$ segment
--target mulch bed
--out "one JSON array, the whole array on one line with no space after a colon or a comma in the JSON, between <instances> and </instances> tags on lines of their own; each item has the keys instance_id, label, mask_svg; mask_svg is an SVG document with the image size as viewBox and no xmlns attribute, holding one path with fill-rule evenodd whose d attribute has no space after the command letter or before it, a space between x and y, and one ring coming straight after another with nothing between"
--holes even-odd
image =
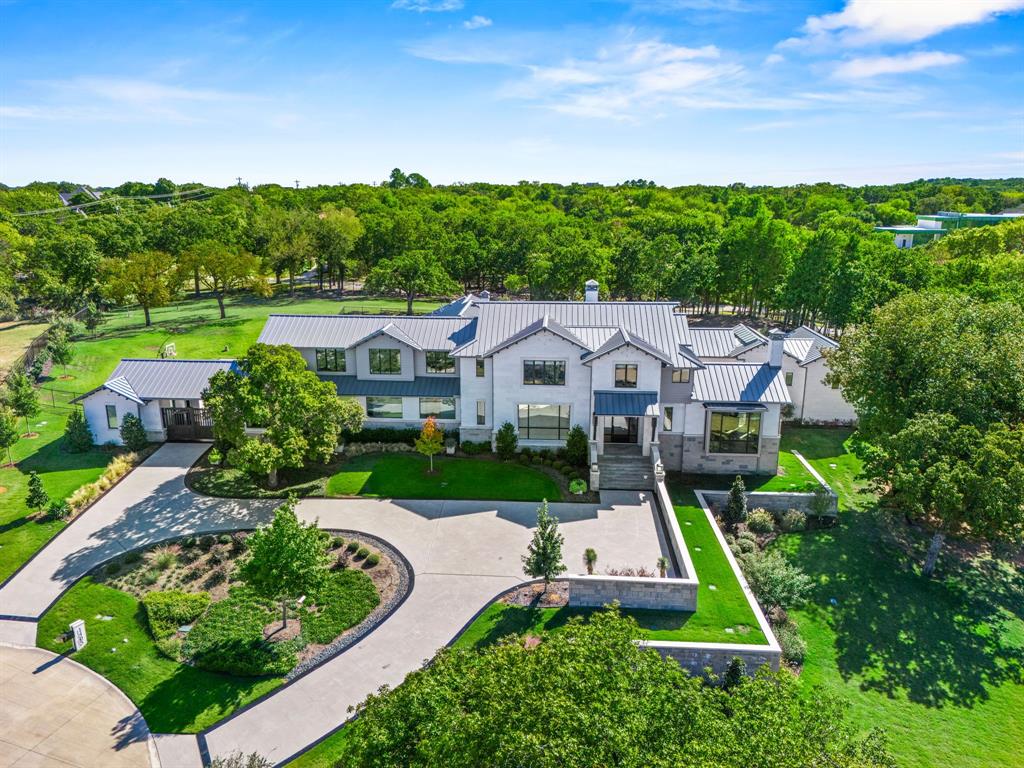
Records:
<instances>
[{"instance_id":1,"label":"mulch bed","mask_svg":"<svg viewBox=\"0 0 1024 768\"><path fill-rule=\"evenodd\" d=\"M511 605L540 608L555 608L567 606L569 598L569 586L567 582L561 581L556 581L549 584L546 591L543 583L533 583L521 585L500 597L500 602Z\"/></svg>"}]
</instances>

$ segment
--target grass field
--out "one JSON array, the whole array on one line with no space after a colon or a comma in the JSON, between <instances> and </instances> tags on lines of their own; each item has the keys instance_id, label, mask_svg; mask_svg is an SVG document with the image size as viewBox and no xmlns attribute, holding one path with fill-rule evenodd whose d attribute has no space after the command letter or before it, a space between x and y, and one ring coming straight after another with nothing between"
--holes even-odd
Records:
<instances>
[{"instance_id":1,"label":"grass field","mask_svg":"<svg viewBox=\"0 0 1024 768\"><path fill-rule=\"evenodd\" d=\"M428 474L428 461L424 456L409 454L372 454L349 459L327 483L327 495L332 496L347 496L356 495L403 499L472 499L521 501L562 500L561 492L556 482L543 473L518 464L463 458L434 457L435 474Z\"/></svg>"},{"instance_id":2,"label":"grass field","mask_svg":"<svg viewBox=\"0 0 1024 768\"><path fill-rule=\"evenodd\" d=\"M882 516L856 476L860 464L850 452L850 431L788 427L783 442L801 451L840 494L842 511L838 527L780 538L775 545L816 580L811 602L794 616L809 647L801 678L809 691L818 685L850 702L851 721L865 729L879 725L887 730L900 767L956 766L960 768L1017 767L1024 765L1021 749L1024 739L1024 576L1010 565L987 557L960 561L953 557L942 557L936 578L923 578L919 571L925 540L917 536L915 554L909 558L890 535L895 525L905 534L901 521Z\"/></svg>"},{"instance_id":3,"label":"grass field","mask_svg":"<svg viewBox=\"0 0 1024 768\"><path fill-rule=\"evenodd\" d=\"M48 326L47 322L24 321L0 322L0 373L5 373L13 361L23 354L33 340L44 332Z\"/></svg>"},{"instance_id":4,"label":"grass field","mask_svg":"<svg viewBox=\"0 0 1024 768\"><path fill-rule=\"evenodd\" d=\"M89 642L86 647L70 656L105 677L127 695L139 709L151 731L159 733L193 733L211 725L247 703L282 684L282 677L245 678L213 673L171 660L160 653L149 635L141 602L125 592L99 584L86 577L73 587L42 617L37 630L37 645L57 653L71 652L71 642L58 640L73 619L85 619Z\"/></svg>"}]
</instances>

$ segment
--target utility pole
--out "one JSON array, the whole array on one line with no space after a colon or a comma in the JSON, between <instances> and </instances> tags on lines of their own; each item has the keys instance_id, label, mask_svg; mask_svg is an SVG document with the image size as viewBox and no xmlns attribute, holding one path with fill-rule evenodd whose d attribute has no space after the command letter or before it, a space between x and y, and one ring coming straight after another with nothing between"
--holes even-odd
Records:
<instances>
[{"instance_id":1,"label":"utility pole","mask_svg":"<svg viewBox=\"0 0 1024 768\"><path fill-rule=\"evenodd\" d=\"M236 176L237 182L237 184L240 188L242 185L242 179L239 175L237 178Z\"/></svg>"},{"instance_id":2,"label":"utility pole","mask_svg":"<svg viewBox=\"0 0 1024 768\"><path fill-rule=\"evenodd\" d=\"M299 187L300 182L299 180L295 180L295 188L298 189Z\"/></svg>"}]
</instances>

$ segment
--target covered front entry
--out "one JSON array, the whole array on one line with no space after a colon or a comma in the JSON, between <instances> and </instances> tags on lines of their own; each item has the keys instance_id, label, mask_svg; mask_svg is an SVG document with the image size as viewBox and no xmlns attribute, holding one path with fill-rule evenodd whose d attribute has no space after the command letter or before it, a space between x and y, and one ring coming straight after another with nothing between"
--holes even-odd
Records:
<instances>
[{"instance_id":1,"label":"covered front entry","mask_svg":"<svg viewBox=\"0 0 1024 768\"><path fill-rule=\"evenodd\" d=\"M604 418L604 443L617 443L636 444L639 439L639 417L631 416L610 416Z\"/></svg>"},{"instance_id":2,"label":"covered front entry","mask_svg":"<svg viewBox=\"0 0 1024 768\"><path fill-rule=\"evenodd\" d=\"M208 440L213 438L212 419L207 408L178 407L162 408L162 421L167 433L167 441L185 441Z\"/></svg>"}]
</instances>

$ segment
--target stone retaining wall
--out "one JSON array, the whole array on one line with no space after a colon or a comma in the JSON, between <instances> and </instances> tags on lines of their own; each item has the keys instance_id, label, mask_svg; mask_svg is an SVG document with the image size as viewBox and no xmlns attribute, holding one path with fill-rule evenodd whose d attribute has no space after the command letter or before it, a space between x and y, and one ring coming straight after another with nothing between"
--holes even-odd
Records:
<instances>
[{"instance_id":1,"label":"stone retaining wall","mask_svg":"<svg viewBox=\"0 0 1024 768\"><path fill-rule=\"evenodd\" d=\"M676 578L595 576L580 575L564 577L569 586L569 605L576 607L601 607L617 600L623 608L696 611L698 583L694 580Z\"/></svg>"},{"instance_id":2,"label":"stone retaining wall","mask_svg":"<svg viewBox=\"0 0 1024 768\"><path fill-rule=\"evenodd\" d=\"M672 658L693 675L701 675L708 666L716 675L723 675L733 658L738 657L745 662L747 674L752 674L759 668L766 664L773 670L779 670L781 658L781 652L778 648L764 645L735 645L704 643L689 643L665 641L648 642L646 646L655 649L665 658Z\"/></svg>"},{"instance_id":3,"label":"stone retaining wall","mask_svg":"<svg viewBox=\"0 0 1024 768\"><path fill-rule=\"evenodd\" d=\"M814 510L815 493L774 492L751 492L747 494L747 509L762 508L770 512L781 514L791 509L797 509L809 515L815 515L819 513ZM728 499L729 491L713 491L707 490L702 492L709 503L717 510L723 509ZM826 515L836 515L838 508L838 500L834 493L829 495L829 507Z\"/></svg>"}]
</instances>

